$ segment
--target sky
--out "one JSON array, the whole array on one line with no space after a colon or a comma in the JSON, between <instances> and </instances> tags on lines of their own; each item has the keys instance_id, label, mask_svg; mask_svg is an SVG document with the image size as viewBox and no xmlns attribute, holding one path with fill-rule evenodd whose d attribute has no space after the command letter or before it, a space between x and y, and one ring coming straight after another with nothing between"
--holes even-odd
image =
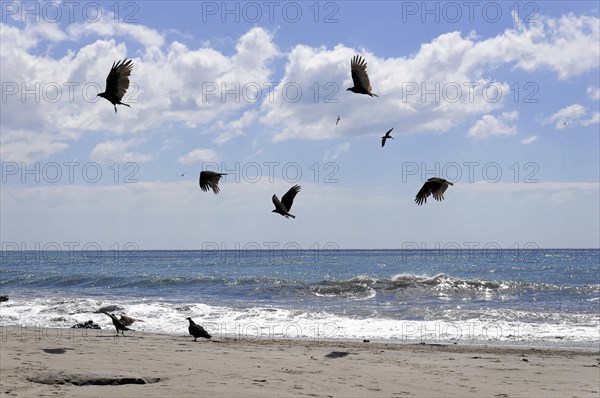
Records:
<instances>
[{"instance_id":1,"label":"sky","mask_svg":"<svg viewBox=\"0 0 600 398\"><path fill-rule=\"evenodd\" d=\"M2 164L0 227L2 250L227 249L395 249L600 248L600 9L597 1L464 2L360 1L288 2L137 1L105 2L2 2L0 69L2 88L0 155ZM111 103L98 97L114 60L133 59L131 84L116 115ZM375 98L346 91L351 85L350 62L354 54L364 57ZM430 198L424 206L414 204L415 195L429 177L443 177L454 183L439 202ZM302 187L292 206L293 220L273 213L272 194L282 195L296 183ZM224 172L219 195L201 191L197 180L201 169ZM381 147L381 137L390 127L394 138Z\"/></svg>"}]
</instances>

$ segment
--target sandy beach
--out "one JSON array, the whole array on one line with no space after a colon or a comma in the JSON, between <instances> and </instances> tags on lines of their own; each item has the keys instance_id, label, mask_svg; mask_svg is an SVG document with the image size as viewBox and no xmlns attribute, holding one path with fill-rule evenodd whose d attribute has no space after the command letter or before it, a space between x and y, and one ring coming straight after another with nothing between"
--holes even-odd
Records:
<instances>
[{"instance_id":1,"label":"sandy beach","mask_svg":"<svg viewBox=\"0 0 600 398\"><path fill-rule=\"evenodd\" d=\"M2 346L0 359L1 385L0 396L59 396L108 397L143 396L160 397L175 396L276 397L287 396L358 397L412 396L475 397L598 397L600 381L600 352L587 350L541 349L463 345L395 344L364 342L219 338L194 342L192 337L183 333L177 336L130 332L124 337L115 337L112 330L51 329L8 326L2 328ZM108 383L108 385L77 385L88 383ZM117 385L111 383L147 383Z\"/></svg>"}]
</instances>

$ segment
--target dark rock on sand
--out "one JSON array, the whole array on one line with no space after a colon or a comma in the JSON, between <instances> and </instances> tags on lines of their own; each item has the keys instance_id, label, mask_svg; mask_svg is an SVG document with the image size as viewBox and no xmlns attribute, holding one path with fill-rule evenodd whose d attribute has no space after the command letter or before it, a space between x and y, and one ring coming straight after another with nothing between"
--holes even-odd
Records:
<instances>
[{"instance_id":1,"label":"dark rock on sand","mask_svg":"<svg viewBox=\"0 0 600 398\"><path fill-rule=\"evenodd\" d=\"M97 324L92 321L92 320L88 320L90 321L78 323L70 328L75 328L94 329L101 329L101 327Z\"/></svg>"},{"instance_id":2,"label":"dark rock on sand","mask_svg":"<svg viewBox=\"0 0 600 398\"><path fill-rule=\"evenodd\" d=\"M8 295L0 295L0 302L4 302L9 300L9 299Z\"/></svg>"},{"instance_id":3,"label":"dark rock on sand","mask_svg":"<svg viewBox=\"0 0 600 398\"><path fill-rule=\"evenodd\" d=\"M51 373L40 374L28 377L27 380L33 382L50 385L59 385L70 384L78 386L95 385L112 385L135 384L149 384L158 382L161 378L147 378L136 375L115 375L107 374L85 373L77 373L71 374L64 372L53 372Z\"/></svg>"}]
</instances>

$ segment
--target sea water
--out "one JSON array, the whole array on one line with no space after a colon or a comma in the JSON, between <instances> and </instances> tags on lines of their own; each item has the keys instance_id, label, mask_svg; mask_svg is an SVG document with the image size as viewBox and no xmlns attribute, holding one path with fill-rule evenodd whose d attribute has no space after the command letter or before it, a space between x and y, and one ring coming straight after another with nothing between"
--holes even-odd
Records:
<instances>
[{"instance_id":1,"label":"sea water","mask_svg":"<svg viewBox=\"0 0 600 398\"><path fill-rule=\"evenodd\" d=\"M179 335L187 334L187 317L191 317L215 336L263 339L367 339L371 341L404 342L498 344L574 347L600 347L600 250L529 249L521 250L331 250L132 251L1 251L0 293L11 298L0 305L0 325L5 333L18 327L67 328L90 319L113 334L112 321L99 310L128 315L143 320L132 325L136 333L153 332Z\"/></svg>"}]
</instances>

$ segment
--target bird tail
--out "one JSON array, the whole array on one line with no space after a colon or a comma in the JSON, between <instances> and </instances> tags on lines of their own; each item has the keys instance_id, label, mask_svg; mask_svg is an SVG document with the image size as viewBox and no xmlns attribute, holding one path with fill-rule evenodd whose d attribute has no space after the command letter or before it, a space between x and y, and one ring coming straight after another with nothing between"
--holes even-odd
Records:
<instances>
[{"instance_id":1,"label":"bird tail","mask_svg":"<svg viewBox=\"0 0 600 398\"><path fill-rule=\"evenodd\" d=\"M373 97L380 97L376 94L372 93L368 94Z\"/></svg>"},{"instance_id":2,"label":"bird tail","mask_svg":"<svg viewBox=\"0 0 600 398\"><path fill-rule=\"evenodd\" d=\"M293 215L288 213L287 216L288 216L294 219L297 218Z\"/></svg>"},{"instance_id":3,"label":"bird tail","mask_svg":"<svg viewBox=\"0 0 600 398\"><path fill-rule=\"evenodd\" d=\"M119 102L119 104L129 107L130 107L130 105L122 102Z\"/></svg>"}]
</instances>

